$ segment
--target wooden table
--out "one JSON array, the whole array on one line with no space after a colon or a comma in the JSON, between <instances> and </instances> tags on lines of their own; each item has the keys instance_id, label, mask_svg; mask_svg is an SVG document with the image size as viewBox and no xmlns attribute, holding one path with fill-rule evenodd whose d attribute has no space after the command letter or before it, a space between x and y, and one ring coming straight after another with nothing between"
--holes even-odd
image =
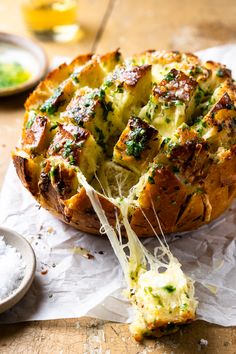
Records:
<instances>
[{"instance_id":1,"label":"wooden table","mask_svg":"<svg viewBox=\"0 0 236 354\"><path fill-rule=\"evenodd\" d=\"M120 47L125 56L148 48L167 49L176 49L192 51L224 43L233 42L236 38L236 26L235 22L236 12L235 0L207 0L190 1L186 0L146 0L142 2L135 0L80 0L79 15L82 31L82 39L77 43L62 44L50 43L41 43L51 60L54 55L66 55L73 56L93 50L101 53ZM199 321L184 328L177 334L157 340L147 340L142 344L137 344L129 335L127 325L82 318L78 319L30 322L26 323L0 326L0 353L50 353L103 354L144 353L174 354L192 353L232 354L236 352L236 328L225 328ZM6 169L9 163L11 150L19 138L23 111L23 105L26 95L22 95L0 100L0 183L2 183ZM30 36L27 32L22 21L19 8L19 0L0 0L0 30ZM202 338L208 341L208 346L202 346L198 343Z\"/></svg>"}]
</instances>

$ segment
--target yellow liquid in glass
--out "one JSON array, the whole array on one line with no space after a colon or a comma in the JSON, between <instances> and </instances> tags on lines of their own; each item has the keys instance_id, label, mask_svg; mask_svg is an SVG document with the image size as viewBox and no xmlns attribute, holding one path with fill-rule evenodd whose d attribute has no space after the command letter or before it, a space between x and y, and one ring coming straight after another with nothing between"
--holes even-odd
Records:
<instances>
[{"instance_id":1,"label":"yellow liquid in glass","mask_svg":"<svg viewBox=\"0 0 236 354\"><path fill-rule=\"evenodd\" d=\"M42 33L57 33L61 31L65 33L67 30L68 32L72 29L76 27L78 31L77 19L78 1L76 0L31 0L23 2L22 6L22 10L25 21L29 29L34 32L39 34Z\"/></svg>"}]
</instances>

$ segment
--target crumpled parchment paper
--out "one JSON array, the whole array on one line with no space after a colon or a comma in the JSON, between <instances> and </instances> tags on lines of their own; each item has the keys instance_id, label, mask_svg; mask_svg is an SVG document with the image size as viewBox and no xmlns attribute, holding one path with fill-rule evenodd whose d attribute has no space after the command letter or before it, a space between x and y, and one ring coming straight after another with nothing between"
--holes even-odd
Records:
<instances>
[{"instance_id":1,"label":"crumpled parchment paper","mask_svg":"<svg viewBox=\"0 0 236 354\"><path fill-rule=\"evenodd\" d=\"M56 219L47 212L39 207L31 195L23 187L17 177L14 168L10 164L0 196L0 223L15 230L28 239L35 250L37 261L36 277L30 290L21 302L5 313L0 315L0 323L8 323L32 320L40 320L79 317L85 315L101 319L122 322L131 322L133 312L128 302L121 293L125 285L121 268L108 241L105 236L91 236L78 231ZM224 215L209 225L203 227L196 231L180 235L173 235L168 238L171 250L183 265L183 270L195 280L196 294L199 300L197 315L199 319L226 326L236 325L236 201ZM227 45L222 47L210 48L198 53L204 60L221 61L233 70L234 77L236 77L236 45ZM142 241L152 251L157 244L157 240L153 238Z\"/></svg>"}]
</instances>

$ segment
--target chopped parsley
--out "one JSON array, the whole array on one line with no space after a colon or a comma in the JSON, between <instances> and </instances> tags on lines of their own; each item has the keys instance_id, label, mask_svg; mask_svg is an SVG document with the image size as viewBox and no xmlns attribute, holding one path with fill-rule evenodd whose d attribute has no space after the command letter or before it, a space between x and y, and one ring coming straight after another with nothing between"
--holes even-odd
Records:
<instances>
[{"instance_id":1,"label":"chopped parsley","mask_svg":"<svg viewBox=\"0 0 236 354\"><path fill-rule=\"evenodd\" d=\"M73 81L77 84L79 84L80 80L79 82L78 74L80 73L77 72L75 72L71 74L71 77Z\"/></svg>"},{"instance_id":2,"label":"chopped parsley","mask_svg":"<svg viewBox=\"0 0 236 354\"><path fill-rule=\"evenodd\" d=\"M180 100L175 100L174 102L175 106L182 106L183 104L184 103Z\"/></svg>"},{"instance_id":3,"label":"chopped parsley","mask_svg":"<svg viewBox=\"0 0 236 354\"><path fill-rule=\"evenodd\" d=\"M60 143L56 143L53 147L53 149L55 152L59 152L61 148L61 147Z\"/></svg>"},{"instance_id":4,"label":"chopped parsley","mask_svg":"<svg viewBox=\"0 0 236 354\"><path fill-rule=\"evenodd\" d=\"M69 139L67 140L66 141L64 145L64 149L63 156L64 158L68 158L71 154L72 152L72 148L73 140Z\"/></svg>"},{"instance_id":5,"label":"chopped parsley","mask_svg":"<svg viewBox=\"0 0 236 354\"><path fill-rule=\"evenodd\" d=\"M148 183L153 184L155 184L155 181L153 177L152 176L148 176Z\"/></svg>"},{"instance_id":6,"label":"chopped parsley","mask_svg":"<svg viewBox=\"0 0 236 354\"><path fill-rule=\"evenodd\" d=\"M196 105L200 104L201 101L205 94L205 93L200 87L199 85L198 90L196 94L194 100L195 98L195 101Z\"/></svg>"},{"instance_id":7,"label":"chopped parsley","mask_svg":"<svg viewBox=\"0 0 236 354\"><path fill-rule=\"evenodd\" d=\"M103 85L105 89L106 88L111 87L113 85L113 81L111 79L107 79L104 83Z\"/></svg>"},{"instance_id":8,"label":"chopped parsley","mask_svg":"<svg viewBox=\"0 0 236 354\"><path fill-rule=\"evenodd\" d=\"M143 144L141 142L137 142L133 140L128 140L130 141L126 141L125 143L127 147L126 150L127 155L132 156L134 156L136 158L140 158L140 156L144 148Z\"/></svg>"},{"instance_id":9,"label":"chopped parsley","mask_svg":"<svg viewBox=\"0 0 236 354\"><path fill-rule=\"evenodd\" d=\"M29 117L28 120L26 124L26 129L30 129L32 126L34 122L36 117L36 113L32 111L29 113Z\"/></svg>"},{"instance_id":10,"label":"chopped parsley","mask_svg":"<svg viewBox=\"0 0 236 354\"><path fill-rule=\"evenodd\" d=\"M203 71L202 67L198 66L194 66L196 67L191 67L193 68L189 70L189 73L190 75L195 77L198 73L199 74L203 73Z\"/></svg>"},{"instance_id":11,"label":"chopped parsley","mask_svg":"<svg viewBox=\"0 0 236 354\"><path fill-rule=\"evenodd\" d=\"M161 299L160 295L159 295L155 293L154 295L153 290L153 288L149 286L150 287L145 287L144 290L145 293L148 294L152 295L158 302L158 304L162 307L164 307L164 305Z\"/></svg>"},{"instance_id":12,"label":"chopped parsley","mask_svg":"<svg viewBox=\"0 0 236 354\"><path fill-rule=\"evenodd\" d=\"M171 121L172 120L168 117L167 118L166 116L165 121L168 125Z\"/></svg>"},{"instance_id":13,"label":"chopped parsley","mask_svg":"<svg viewBox=\"0 0 236 354\"><path fill-rule=\"evenodd\" d=\"M198 66L195 67L195 72L196 74L201 73L203 72L202 68Z\"/></svg>"},{"instance_id":14,"label":"chopped parsley","mask_svg":"<svg viewBox=\"0 0 236 354\"><path fill-rule=\"evenodd\" d=\"M202 128L201 126L197 128L197 131L200 136L202 136L204 131L203 130L203 126Z\"/></svg>"},{"instance_id":15,"label":"chopped parsley","mask_svg":"<svg viewBox=\"0 0 236 354\"><path fill-rule=\"evenodd\" d=\"M96 95L99 99L101 101L105 100L105 91L102 87L96 94L95 92L95 97Z\"/></svg>"},{"instance_id":16,"label":"chopped parsley","mask_svg":"<svg viewBox=\"0 0 236 354\"><path fill-rule=\"evenodd\" d=\"M80 142L76 143L76 147L80 149L83 147L84 143L84 141L78 141Z\"/></svg>"},{"instance_id":17,"label":"chopped parsley","mask_svg":"<svg viewBox=\"0 0 236 354\"><path fill-rule=\"evenodd\" d=\"M152 287L149 286L144 288L144 292L147 294L152 292L153 288L152 290Z\"/></svg>"},{"instance_id":18,"label":"chopped parsley","mask_svg":"<svg viewBox=\"0 0 236 354\"><path fill-rule=\"evenodd\" d=\"M124 91L124 89L122 85L118 85L116 91L116 93L123 93Z\"/></svg>"},{"instance_id":19,"label":"chopped parsley","mask_svg":"<svg viewBox=\"0 0 236 354\"><path fill-rule=\"evenodd\" d=\"M173 285L170 284L165 286L164 285L163 289L170 293L172 293L177 290L176 289Z\"/></svg>"},{"instance_id":20,"label":"chopped parsley","mask_svg":"<svg viewBox=\"0 0 236 354\"><path fill-rule=\"evenodd\" d=\"M107 118L108 113L113 111L112 102L108 101L110 102L106 102L105 100L101 102L104 112L104 120L108 119Z\"/></svg>"},{"instance_id":21,"label":"chopped parsley","mask_svg":"<svg viewBox=\"0 0 236 354\"><path fill-rule=\"evenodd\" d=\"M118 50L115 54L115 61L118 62L120 61L121 54Z\"/></svg>"},{"instance_id":22,"label":"chopped parsley","mask_svg":"<svg viewBox=\"0 0 236 354\"><path fill-rule=\"evenodd\" d=\"M129 135L128 140L125 142L126 146L126 151L127 155L132 156L133 156L137 159L138 159L145 148L146 143L148 139L145 128L138 127L129 133Z\"/></svg>"},{"instance_id":23,"label":"chopped parsley","mask_svg":"<svg viewBox=\"0 0 236 354\"><path fill-rule=\"evenodd\" d=\"M201 137L204 133L204 129L207 128L207 122L202 120L201 119L198 123L196 130Z\"/></svg>"},{"instance_id":24,"label":"chopped parsley","mask_svg":"<svg viewBox=\"0 0 236 354\"><path fill-rule=\"evenodd\" d=\"M181 127L182 131L189 130L190 129L189 125L184 122Z\"/></svg>"},{"instance_id":25,"label":"chopped parsley","mask_svg":"<svg viewBox=\"0 0 236 354\"><path fill-rule=\"evenodd\" d=\"M225 73L224 75L224 70L221 69L223 68L219 68L216 73L216 76L219 77L224 77Z\"/></svg>"},{"instance_id":26,"label":"chopped parsley","mask_svg":"<svg viewBox=\"0 0 236 354\"><path fill-rule=\"evenodd\" d=\"M139 118L140 117L134 117L134 116L130 118L129 123L130 131L128 135L128 136L124 142L126 145L126 154L130 156L134 156L137 159L139 159L146 146L148 143L157 133L156 129L152 127L147 123Z\"/></svg>"},{"instance_id":27,"label":"chopped parsley","mask_svg":"<svg viewBox=\"0 0 236 354\"><path fill-rule=\"evenodd\" d=\"M51 115L53 115L58 109L63 103L64 105L64 100L62 100L58 99L62 96L63 92L62 88L58 87L55 91L53 95L42 104L40 108L41 112L45 112Z\"/></svg>"},{"instance_id":28,"label":"chopped parsley","mask_svg":"<svg viewBox=\"0 0 236 354\"><path fill-rule=\"evenodd\" d=\"M174 173L179 173L180 171L178 167L176 166L174 166L173 165L172 170Z\"/></svg>"},{"instance_id":29,"label":"chopped parsley","mask_svg":"<svg viewBox=\"0 0 236 354\"><path fill-rule=\"evenodd\" d=\"M174 72L170 71L165 77L164 79L169 82L175 79L175 75Z\"/></svg>"},{"instance_id":30,"label":"chopped parsley","mask_svg":"<svg viewBox=\"0 0 236 354\"><path fill-rule=\"evenodd\" d=\"M57 173L56 168L55 166L52 166L49 173L50 179L53 179L56 175L56 171Z\"/></svg>"},{"instance_id":31,"label":"chopped parsley","mask_svg":"<svg viewBox=\"0 0 236 354\"><path fill-rule=\"evenodd\" d=\"M106 102L105 95L105 91L104 89L100 89L97 94L99 101L103 109L104 113L103 119L106 120L107 120L107 117L108 113L113 111L112 102L108 101L109 102Z\"/></svg>"},{"instance_id":32,"label":"chopped parsley","mask_svg":"<svg viewBox=\"0 0 236 354\"><path fill-rule=\"evenodd\" d=\"M167 149L170 154L174 149L175 149L179 147L181 145L177 142L174 142L170 140L170 142L168 142Z\"/></svg>"},{"instance_id":33,"label":"chopped parsley","mask_svg":"<svg viewBox=\"0 0 236 354\"><path fill-rule=\"evenodd\" d=\"M180 305L180 309L184 311L185 310L187 310L188 306L188 305L189 304L185 303Z\"/></svg>"},{"instance_id":34,"label":"chopped parsley","mask_svg":"<svg viewBox=\"0 0 236 354\"><path fill-rule=\"evenodd\" d=\"M50 131L51 131L57 128L58 124L56 121L55 123L53 123L50 129Z\"/></svg>"},{"instance_id":35,"label":"chopped parsley","mask_svg":"<svg viewBox=\"0 0 236 354\"><path fill-rule=\"evenodd\" d=\"M146 114L145 114L149 121L150 119L151 121L151 116L150 112L147 111Z\"/></svg>"},{"instance_id":36,"label":"chopped parsley","mask_svg":"<svg viewBox=\"0 0 236 354\"><path fill-rule=\"evenodd\" d=\"M100 128L96 127L95 126L95 130L97 134L97 141L100 146L105 147L105 142L104 144L105 137L103 132Z\"/></svg>"},{"instance_id":37,"label":"chopped parsley","mask_svg":"<svg viewBox=\"0 0 236 354\"><path fill-rule=\"evenodd\" d=\"M69 159L69 163L70 165L74 165L75 164L75 160L72 154L71 156L70 154Z\"/></svg>"},{"instance_id":38,"label":"chopped parsley","mask_svg":"<svg viewBox=\"0 0 236 354\"><path fill-rule=\"evenodd\" d=\"M196 187L195 193L198 194L204 194L204 189L199 187L197 189Z\"/></svg>"},{"instance_id":39,"label":"chopped parsley","mask_svg":"<svg viewBox=\"0 0 236 354\"><path fill-rule=\"evenodd\" d=\"M165 137L162 142L161 144L161 148L162 147L170 142L171 138L169 137Z\"/></svg>"}]
</instances>

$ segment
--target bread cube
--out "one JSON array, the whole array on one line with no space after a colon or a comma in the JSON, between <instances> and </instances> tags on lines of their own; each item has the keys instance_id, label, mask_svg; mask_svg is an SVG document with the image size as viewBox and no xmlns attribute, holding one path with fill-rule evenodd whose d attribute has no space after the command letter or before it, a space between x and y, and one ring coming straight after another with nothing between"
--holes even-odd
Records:
<instances>
[{"instance_id":1,"label":"bread cube","mask_svg":"<svg viewBox=\"0 0 236 354\"><path fill-rule=\"evenodd\" d=\"M92 135L89 131L74 125L68 125L64 124L58 126L58 130L48 150L47 155L49 157L51 156L60 158L68 163L68 165L75 166L79 167L79 168L89 181L97 169L98 160L102 158L102 150L97 144Z\"/></svg>"},{"instance_id":2,"label":"bread cube","mask_svg":"<svg viewBox=\"0 0 236 354\"><path fill-rule=\"evenodd\" d=\"M139 174L147 167L148 163L152 162L153 158L157 154L160 144L160 138L158 134L158 131L147 123L136 117L133 117L129 119L127 126L121 135L117 143L114 148L113 157L113 161Z\"/></svg>"}]
</instances>

